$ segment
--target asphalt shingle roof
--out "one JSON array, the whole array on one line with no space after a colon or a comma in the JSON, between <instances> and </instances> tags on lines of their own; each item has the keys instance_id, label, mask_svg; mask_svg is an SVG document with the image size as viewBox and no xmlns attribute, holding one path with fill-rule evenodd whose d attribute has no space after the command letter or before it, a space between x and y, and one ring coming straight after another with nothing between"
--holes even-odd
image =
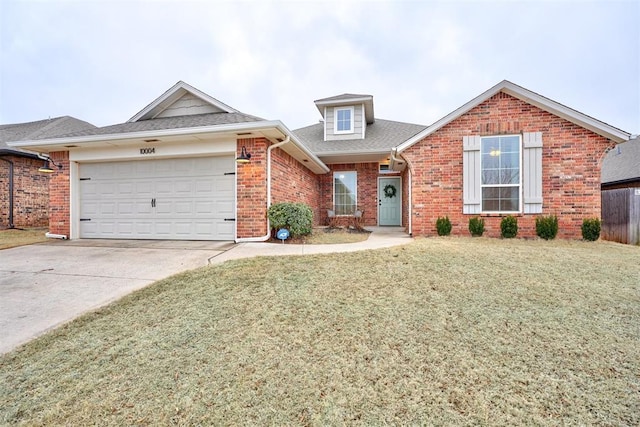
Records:
<instances>
[{"instance_id":1,"label":"asphalt shingle roof","mask_svg":"<svg viewBox=\"0 0 640 427\"><path fill-rule=\"evenodd\" d=\"M355 98L363 98L372 97L371 95L361 94L352 94L347 93L339 95L325 98L324 98L313 101L317 103L320 102L327 102L338 101L349 100Z\"/></svg>"},{"instance_id":2,"label":"asphalt shingle roof","mask_svg":"<svg viewBox=\"0 0 640 427\"><path fill-rule=\"evenodd\" d=\"M151 119L112 125L61 135L59 137L70 137L100 135L109 135L150 131L209 126L262 121L263 119L253 116L237 112L239 113L211 113L170 117Z\"/></svg>"},{"instance_id":3,"label":"asphalt shingle roof","mask_svg":"<svg viewBox=\"0 0 640 427\"><path fill-rule=\"evenodd\" d=\"M59 117L32 122L0 125L0 150L11 152L32 154L27 151L8 146L5 142L54 138L60 136L70 133L97 129L94 125L70 116Z\"/></svg>"},{"instance_id":4,"label":"asphalt shingle roof","mask_svg":"<svg viewBox=\"0 0 640 427\"><path fill-rule=\"evenodd\" d=\"M601 181L603 184L636 179L640 179L640 136L623 143L619 144L608 153L603 160L601 176Z\"/></svg>"},{"instance_id":5,"label":"asphalt shingle roof","mask_svg":"<svg viewBox=\"0 0 640 427\"><path fill-rule=\"evenodd\" d=\"M427 126L379 119L376 118L374 123L367 125L365 133L365 139L339 140L337 141L324 141L324 123L322 122L292 131L312 152L319 156L331 153L353 154L367 152L386 152L397 146L411 137L424 130Z\"/></svg>"}]
</instances>

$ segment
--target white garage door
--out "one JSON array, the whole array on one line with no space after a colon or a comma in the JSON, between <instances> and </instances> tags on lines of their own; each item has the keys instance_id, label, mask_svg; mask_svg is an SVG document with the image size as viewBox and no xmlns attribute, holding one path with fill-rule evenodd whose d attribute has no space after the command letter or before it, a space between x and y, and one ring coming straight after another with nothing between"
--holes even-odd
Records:
<instances>
[{"instance_id":1,"label":"white garage door","mask_svg":"<svg viewBox=\"0 0 640 427\"><path fill-rule=\"evenodd\" d=\"M80 238L86 238L203 240L233 240L235 236L235 192L234 157L211 157L79 164L80 184Z\"/></svg>"}]
</instances>

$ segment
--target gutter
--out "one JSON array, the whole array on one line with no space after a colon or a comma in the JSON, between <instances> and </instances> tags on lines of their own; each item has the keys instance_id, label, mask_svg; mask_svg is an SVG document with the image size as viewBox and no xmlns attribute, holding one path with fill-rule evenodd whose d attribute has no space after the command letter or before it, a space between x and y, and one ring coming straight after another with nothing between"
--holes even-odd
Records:
<instances>
[{"instance_id":1,"label":"gutter","mask_svg":"<svg viewBox=\"0 0 640 427\"><path fill-rule=\"evenodd\" d=\"M9 165L9 207L8 228L10 229L15 229L14 220L14 164L11 160L0 157L0 159L8 163Z\"/></svg>"},{"instance_id":2,"label":"gutter","mask_svg":"<svg viewBox=\"0 0 640 427\"><path fill-rule=\"evenodd\" d=\"M276 148L283 146L291 141L290 136L287 136L283 141L276 144L272 145L267 148L267 157L266 161L267 171L267 175L266 179L267 187L266 207L267 211L271 205L271 151ZM242 238L236 238L236 243L255 242L262 242L266 241L271 237L271 233L270 222L267 215L266 227L267 225L266 235L258 237Z\"/></svg>"}]
</instances>

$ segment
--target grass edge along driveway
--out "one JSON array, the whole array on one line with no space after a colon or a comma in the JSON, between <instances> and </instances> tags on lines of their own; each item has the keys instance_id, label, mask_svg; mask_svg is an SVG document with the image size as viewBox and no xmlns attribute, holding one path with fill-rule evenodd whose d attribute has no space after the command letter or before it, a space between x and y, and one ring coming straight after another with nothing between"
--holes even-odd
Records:
<instances>
[{"instance_id":1,"label":"grass edge along driveway","mask_svg":"<svg viewBox=\"0 0 640 427\"><path fill-rule=\"evenodd\" d=\"M0 423L38 425L83 424L121 425L125 424L306 425L436 424L455 425L640 425L640 248L603 242L506 240L477 238L430 238L397 248L332 255L260 258L234 261L173 276L73 322L0 359Z\"/></svg>"}]
</instances>

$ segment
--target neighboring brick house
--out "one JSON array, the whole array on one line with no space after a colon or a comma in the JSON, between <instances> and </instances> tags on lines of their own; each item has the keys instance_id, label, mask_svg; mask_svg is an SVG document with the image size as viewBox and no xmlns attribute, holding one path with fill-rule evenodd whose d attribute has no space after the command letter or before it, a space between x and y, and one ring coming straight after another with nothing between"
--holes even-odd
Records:
<instances>
[{"instance_id":1,"label":"neighboring brick house","mask_svg":"<svg viewBox=\"0 0 640 427\"><path fill-rule=\"evenodd\" d=\"M238 111L181 81L175 85L127 122L59 137L18 142L15 146L48 153L64 167L52 177L50 232L76 238L129 238L260 241L271 237L265 211L272 202L301 201L313 207L315 224L325 223L330 212L340 221L350 221L355 211L363 211L365 225L401 226L412 235L434 236L436 218L447 215L454 225L454 234L466 235L469 217L485 217L488 236L499 236L499 221L506 214L518 216L521 237L535 237L534 223L536 215L558 215L561 237L579 238L582 218L600 215L600 163L606 150L629 138L629 134L504 80L432 125L426 126L379 119L374 116L372 95L346 94L314 101L322 116L322 122L291 132L281 121L267 121Z\"/></svg>"},{"instance_id":2,"label":"neighboring brick house","mask_svg":"<svg viewBox=\"0 0 640 427\"><path fill-rule=\"evenodd\" d=\"M0 125L0 228L29 227L44 227L48 225L49 187L49 175L37 172L43 164L43 160L36 153L7 146L8 141L26 140L40 138L49 138L68 133L93 128L91 124L68 116L64 116L45 120L25 123Z\"/></svg>"}]
</instances>

